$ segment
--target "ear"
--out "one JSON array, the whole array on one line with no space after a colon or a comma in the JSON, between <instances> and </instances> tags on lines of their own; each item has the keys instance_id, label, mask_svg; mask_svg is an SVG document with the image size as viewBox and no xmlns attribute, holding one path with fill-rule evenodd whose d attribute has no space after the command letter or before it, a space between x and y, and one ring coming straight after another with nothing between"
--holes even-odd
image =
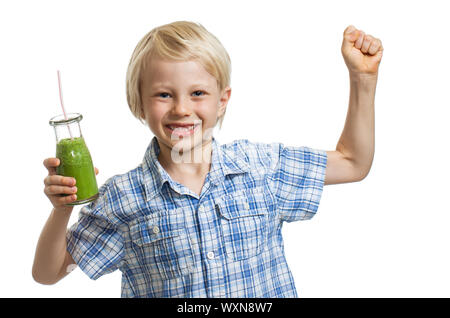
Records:
<instances>
[{"instance_id":1,"label":"ear","mask_svg":"<svg viewBox=\"0 0 450 318\"><path fill-rule=\"evenodd\" d=\"M227 86L222 91L219 101L219 110L218 117L220 117L225 113L228 102L231 96L231 87Z\"/></svg>"},{"instance_id":2,"label":"ear","mask_svg":"<svg viewBox=\"0 0 450 318\"><path fill-rule=\"evenodd\" d=\"M145 121L146 120L145 115L145 113L143 109L143 107L141 104L140 108L141 106L140 118Z\"/></svg>"}]
</instances>

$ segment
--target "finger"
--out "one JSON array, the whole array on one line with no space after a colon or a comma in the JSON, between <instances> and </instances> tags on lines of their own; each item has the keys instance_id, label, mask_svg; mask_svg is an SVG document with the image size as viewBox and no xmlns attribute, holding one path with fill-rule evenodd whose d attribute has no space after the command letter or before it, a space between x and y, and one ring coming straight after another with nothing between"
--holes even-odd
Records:
<instances>
[{"instance_id":1,"label":"finger","mask_svg":"<svg viewBox=\"0 0 450 318\"><path fill-rule=\"evenodd\" d=\"M350 25L344 30L344 37L347 34L349 34L356 30L358 30L354 27L356 26Z\"/></svg>"},{"instance_id":2,"label":"finger","mask_svg":"<svg viewBox=\"0 0 450 318\"><path fill-rule=\"evenodd\" d=\"M359 32L353 25L349 25L344 31L344 39L349 42L352 43L353 43L357 40L359 33Z\"/></svg>"},{"instance_id":3,"label":"finger","mask_svg":"<svg viewBox=\"0 0 450 318\"><path fill-rule=\"evenodd\" d=\"M57 185L74 186L76 183L76 179L71 177L66 177L58 175L50 175L45 178L44 179L44 184L47 186L53 185Z\"/></svg>"},{"instance_id":4,"label":"finger","mask_svg":"<svg viewBox=\"0 0 450 318\"><path fill-rule=\"evenodd\" d=\"M377 39L376 40L372 42L368 50L368 53L371 55L375 55L377 51L378 51L381 46L381 41Z\"/></svg>"},{"instance_id":5,"label":"finger","mask_svg":"<svg viewBox=\"0 0 450 318\"><path fill-rule=\"evenodd\" d=\"M360 31L360 33L359 37L355 43L355 47L358 49L361 49L363 42L365 34L363 31Z\"/></svg>"},{"instance_id":6,"label":"finger","mask_svg":"<svg viewBox=\"0 0 450 318\"><path fill-rule=\"evenodd\" d=\"M44 165L47 169L49 173L49 175L55 175L56 173L56 167L59 166L60 162L61 161L57 158L46 158L43 163Z\"/></svg>"},{"instance_id":7,"label":"finger","mask_svg":"<svg viewBox=\"0 0 450 318\"><path fill-rule=\"evenodd\" d=\"M94 170L95 168L95 173L96 175L100 172L99 171L95 166Z\"/></svg>"},{"instance_id":8,"label":"finger","mask_svg":"<svg viewBox=\"0 0 450 318\"><path fill-rule=\"evenodd\" d=\"M46 186L44 189L44 193L48 195L68 194L74 194L77 192L77 188L74 186L75 187L61 186L56 185L52 185L50 186Z\"/></svg>"},{"instance_id":9,"label":"finger","mask_svg":"<svg viewBox=\"0 0 450 318\"><path fill-rule=\"evenodd\" d=\"M72 194L74 195L63 196L57 199L57 200L60 205L64 205L68 203L70 203L76 201L77 197L76 194Z\"/></svg>"},{"instance_id":10,"label":"finger","mask_svg":"<svg viewBox=\"0 0 450 318\"><path fill-rule=\"evenodd\" d=\"M361 51L364 53L368 53L368 50L371 44L374 40L374 38L372 36L368 35L366 35L364 39L362 47L361 46Z\"/></svg>"}]
</instances>

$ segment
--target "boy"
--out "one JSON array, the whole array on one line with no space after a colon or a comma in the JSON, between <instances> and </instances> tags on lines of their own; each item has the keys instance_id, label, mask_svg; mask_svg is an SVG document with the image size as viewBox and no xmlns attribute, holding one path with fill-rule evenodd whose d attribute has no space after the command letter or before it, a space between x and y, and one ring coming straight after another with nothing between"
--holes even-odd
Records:
<instances>
[{"instance_id":1,"label":"boy","mask_svg":"<svg viewBox=\"0 0 450 318\"><path fill-rule=\"evenodd\" d=\"M344 32L342 53L349 71L351 87L349 108L344 129L335 151L317 150L305 147L287 147L280 143L254 143L244 139L222 146L210 133L218 122L222 123L231 93L229 56L219 41L202 26L191 22L180 21L154 28L139 42L132 56L127 73L127 100L132 113L150 128L154 136L148 147L141 165L125 174L113 176L100 188L98 199L81 209L78 221L66 231L72 208L64 205L76 199L75 179L56 175L57 158L48 158L43 163L50 173L45 179L45 193L54 207L39 239L33 266L33 276L36 281L45 284L55 284L77 265L93 280L118 268L122 273L122 297L297 297L293 278L285 260L281 231L282 223L310 219L316 213L324 185L360 181L369 173L374 153L374 99L378 70L383 50L381 41L350 26ZM72 195L60 198L61 193Z\"/></svg>"}]
</instances>

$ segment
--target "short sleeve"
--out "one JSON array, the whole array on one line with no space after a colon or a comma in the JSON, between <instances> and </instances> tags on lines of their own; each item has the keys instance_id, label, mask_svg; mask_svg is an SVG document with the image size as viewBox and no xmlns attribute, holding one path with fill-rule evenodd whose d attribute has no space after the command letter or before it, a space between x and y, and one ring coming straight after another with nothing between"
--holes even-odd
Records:
<instances>
[{"instance_id":1,"label":"short sleeve","mask_svg":"<svg viewBox=\"0 0 450 318\"><path fill-rule=\"evenodd\" d=\"M322 194L324 185L327 160L327 153L323 150L314 149L307 147L287 147L280 143L271 144L273 164L272 179L275 196L277 200L277 209L280 215L282 221L290 222L294 221L311 219L317 212Z\"/></svg>"},{"instance_id":2,"label":"short sleeve","mask_svg":"<svg viewBox=\"0 0 450 318\"><path fill-rule=\"evenodd\" d=\"M67 250L80 268L85 273L91 278L95 280L103 275L114 271L119 267L123 257L123 239L117 228L107 217L109 204L107 204L108 192L107 184L104 184L99 190L99 197L94 201L83 207L80 211L78 221L69 228L66 235L67 243Z\"/></svg>"}]
</instances>

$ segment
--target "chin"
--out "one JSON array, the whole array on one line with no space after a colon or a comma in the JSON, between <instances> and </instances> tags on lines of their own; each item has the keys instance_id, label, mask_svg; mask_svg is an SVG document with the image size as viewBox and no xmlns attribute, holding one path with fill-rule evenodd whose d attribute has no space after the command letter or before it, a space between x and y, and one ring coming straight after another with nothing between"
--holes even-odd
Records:
<instances>
[{"instance_id":1,"label":"chin","mask_svg":"<svg viewBox=\"0 0 450 318\"><path fill-rule=\"evenodd\" d=\"M198 141L201 140L201 134L197 134L189 136L175 137L170 136L166 133L163 134L163 139L169 146L170 144L170 148L177 148L181 150L182 149L186 151L198 144Z\"/></svg>"}]
</instances>

